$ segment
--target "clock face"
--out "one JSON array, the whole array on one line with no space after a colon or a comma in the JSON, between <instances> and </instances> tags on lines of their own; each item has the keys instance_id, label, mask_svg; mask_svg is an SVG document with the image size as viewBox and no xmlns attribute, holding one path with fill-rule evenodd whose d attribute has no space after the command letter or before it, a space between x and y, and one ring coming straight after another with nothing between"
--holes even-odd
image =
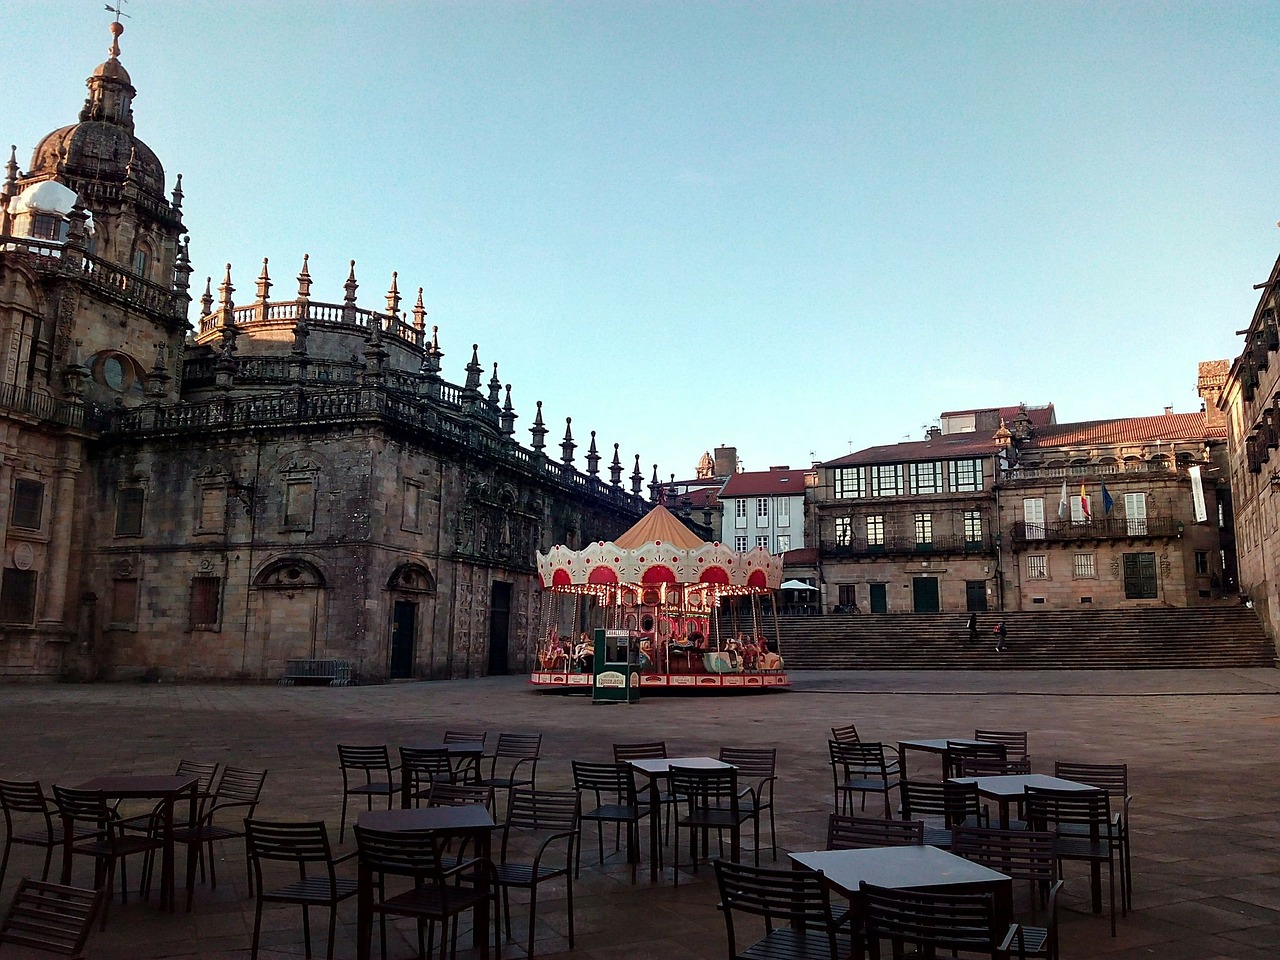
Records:
<instances>
[{"instance_id":1,"label":"clock face","mask_svg":"<svg viewBox=\"0 0 1280 960\"><path fill-rule=\"evenodd\" d=\"M127 374L123 363L120 358L112 356L105 359L102 366L102 375L104 384L114 390L123 391L127 381Z\"/></svg>"}]
</instances>

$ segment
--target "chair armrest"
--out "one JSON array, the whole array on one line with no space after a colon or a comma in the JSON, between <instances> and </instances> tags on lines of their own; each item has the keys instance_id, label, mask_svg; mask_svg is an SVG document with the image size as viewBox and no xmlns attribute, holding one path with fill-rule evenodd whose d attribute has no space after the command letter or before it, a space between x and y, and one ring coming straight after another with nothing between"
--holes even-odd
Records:
<instances>
[{"instance_id":1,"label":"chair armrest","mask_svg":"<svg viewBox=\"0 0 1280 960\"><path fill-rule=\"evenodd\" d=\"M354 858L358 855L359 851L358 849L349 852L341 856L335 858L331 861L335 865L348 861Z\"/></svg>"},{"instance_id":2,"label":"chair armrest","mask_svg":"<svg viewBox=\"0 0 1280 960\"><path fill-rule=\"evenodd\" d=\"M573 831L563 831L547 837L542 843L532 861L534 874L536 877L538 868L544 855L550 846L557 841L566 839L570 839L575 835Z\"/></svg>"},{"instance_id":3,"label":"chair armrest","mask_svg":"<svg viewBox=\"0 0 1280 960\"><path fill-rule=\"evenodd\" d=\"M1015 940L1017 944L1017 955L1020 959L1025 957L1025 943L1021 927L1017 922L1010 925L1003 940L998 948L998 952L1008 955L1012 952Z\"/></svg>"}]
</instances>

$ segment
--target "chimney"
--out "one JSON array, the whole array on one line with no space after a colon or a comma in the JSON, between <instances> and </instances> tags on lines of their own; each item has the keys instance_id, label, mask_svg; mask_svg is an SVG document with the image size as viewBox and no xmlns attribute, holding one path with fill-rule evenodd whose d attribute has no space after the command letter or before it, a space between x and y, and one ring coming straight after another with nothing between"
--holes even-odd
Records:
<instances>
[{"instance_id":1,"label":"chimney","mask_svg":"<svg viewBox=\"0 0 1280 960\"><path fill-rule=\"evenodd\" d=\"M721 446L714 449L714 477L729 477L738 472L738 460L735 446Z\"/></svg>"},{"instance_id":2,"label":"chimney","mask_svg":"<svg viewBox=\"0 0 1280 960\"><path fill-rule=\"evenodd\" d=\"M1204 402L1206 418L1205 423L1208 427L1224 426L1226 422L1225 412L1218 407L1230 368L1230 360L1215 360L1198 363L1197 391Z\"/></svg>"}]
</instances>

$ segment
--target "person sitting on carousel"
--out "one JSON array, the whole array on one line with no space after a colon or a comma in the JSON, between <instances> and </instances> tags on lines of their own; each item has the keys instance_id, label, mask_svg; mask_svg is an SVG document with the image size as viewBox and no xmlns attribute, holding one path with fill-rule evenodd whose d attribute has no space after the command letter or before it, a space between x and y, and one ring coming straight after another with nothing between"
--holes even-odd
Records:
<instances>
[{"instance_id":1,"label":"person sitting on carousel","mask_svg":"<svg viewBox=\"0 0 1280 960\"><path fill-rule=\"evenodd\" d=\"M638 648L639 652L639 661L638 665L641 670L649 670L653 668L656 662L654 641L652 635L646 635L640 640Z\"/></svg>"},{"instance_id":2,"label":"person sitting on carousel","mask_svg":"<svg viewBox=\"0 0 1280 960\"><path fill-rule=\"evenodd\" d=\"M736 642L739 647L744 670L751 671L755 670L759 654L759 650L752 638L749 638L740 633Z\"/></svg>"},{"instance_id":3,"label":"person sitting on carousel","mask_svg":"<svg viewBox=\"0 0 1280 960\"><path fill-rule=\"evenodd\" d=\"M783 669L783 659L777 651L777 646L775 642L766 642L761 638L761 643L763 648L763 652L760 657L760 669L763 671L778 671Z\"/></svg>"},{"instance_id":4,"label":"person sitting on carousel","mask_svg":"<svg viewBox=\"0 0 1280 960\"><path fill-rule=\"evenodd\" d=\"M591 636L586 630L580 634L579 642L573 651L573 664L579 671L588 672L593 669L594 659L594 642Z\"/></svg>"}]
</instances>

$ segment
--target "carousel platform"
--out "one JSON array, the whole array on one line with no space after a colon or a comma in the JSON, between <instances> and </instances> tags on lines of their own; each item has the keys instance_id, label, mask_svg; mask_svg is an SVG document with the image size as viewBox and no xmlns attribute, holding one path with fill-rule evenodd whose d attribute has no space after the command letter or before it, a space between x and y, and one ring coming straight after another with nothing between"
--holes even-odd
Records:
<instances>
[{"instance_id":1,"label":"carousel platform","mask_svg":"<svg viewBox=\"0 0 1280 960\"><path fill-rule=\"evenodd\" d=\"M644 673L636 674L640 690L646 692L680 691L735 692L782 689L790 688L791 682L785 671L766 671L737 673ZM530 678L531 684L543 690L577 690L588 693L592 688L592 676L591 672L535 671Z\"/></svg>"}]
</instances>

